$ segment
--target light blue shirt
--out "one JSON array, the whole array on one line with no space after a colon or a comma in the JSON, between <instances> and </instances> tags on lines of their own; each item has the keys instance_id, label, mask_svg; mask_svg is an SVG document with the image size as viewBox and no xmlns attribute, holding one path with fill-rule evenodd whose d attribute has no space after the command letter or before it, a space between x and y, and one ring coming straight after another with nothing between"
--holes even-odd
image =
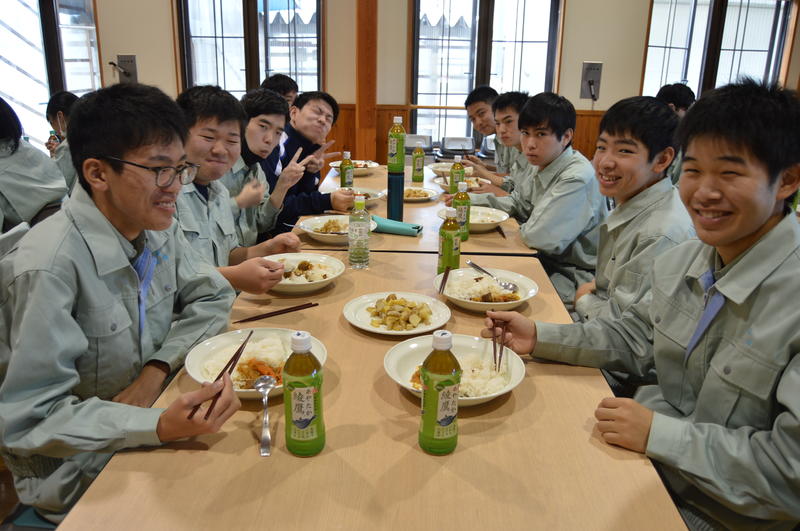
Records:
<instances>
[{"instance_id":1,"label":"light blue shirt","mask_svg":"<svg viewBox=\"0 0 800 531\"><path fill-rule=\"evenodd\" d=\"M251 166L247 166L241 156L229 172L219 180L228 189L230 196L229 204L236 226L236 231L239 238L239 244L244 247L248 247L257 243L258 234L267 232L274 227L280 210L274 207L269 201L269 186L263 170L257 161ZM239 194L246 184L254 179L265 186L265 194L260 204L246 209L240 209L234 198Z\"/></svg>"},{"instance_id":2,"label":"light blue shirt","mask_svg":"<svg viewBox=\"0 0 800 531\"><path fill-rule=\"evenodd\" d=\"M208 200L203 196L192 183L183 186L177 201L176 218L185 238L193 248L199 254L209 263L217 267L223 267L228 265L230 252L239 246L239 242L230 208L230 199L228 190L218 181L212 181L208 187Z\"/></svg>"},{"instance_id":3,"label":"light blue shirt","mask_svg":"<svg viewBox=\"0 0 800 531\"><path fill-rule=\"evenodd\" d=\"M54 157L54 161L63 175L66 182L68 193L71 193L78 180L78 174L73 164L67 139L65 139L59 143L55 150Z\"/></svg>"}]
</instances>

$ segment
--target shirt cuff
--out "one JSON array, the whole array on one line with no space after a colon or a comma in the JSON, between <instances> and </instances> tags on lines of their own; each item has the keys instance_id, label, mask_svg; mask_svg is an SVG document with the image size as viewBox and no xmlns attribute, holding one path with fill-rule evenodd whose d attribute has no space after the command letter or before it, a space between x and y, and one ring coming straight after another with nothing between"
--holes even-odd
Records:
<instances>
[{"instance_id":1,"label":"shirt cuff","mask_svg":"<svg viewBox=\"0 0 800 531\"><path fill-rule=\"evenodd\" d=\"M558 361L562 360L560 354L563 350L563 335L561 332L562 327L569 325L541 322L535 322L537 337L536 345L530 354L530 356Z\"/></svg>"},{"instance_id":2,"label":"shirt cuff","mask_svg":"<svg viewBox=\"0 0 800 531\"><path fill-rule=\"evenodd\" d=\"M647 443L646 456L665 464L677 467L686 450L685 443L687 437L686 433L689 428L689 423L683 419L671 417L658 412L654 412Z\"/></svg>"},{"instance_id":3,"label":"shirt cuff","mask_svg":"<svg viewBox=\"0 0 800 531\"><path fill-rule=\"evenodd\" d=\"M161 408L139 408L131 405L125 428L125 447L152 446L160 446L162 443L157 434L158 419L165 410Z\"/></svg>"}]
</instances>

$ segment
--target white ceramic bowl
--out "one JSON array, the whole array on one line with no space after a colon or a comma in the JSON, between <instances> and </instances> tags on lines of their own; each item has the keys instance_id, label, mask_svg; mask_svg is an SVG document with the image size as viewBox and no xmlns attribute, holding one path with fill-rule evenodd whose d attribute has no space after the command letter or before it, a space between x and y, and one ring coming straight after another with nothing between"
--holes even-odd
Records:
<instances>
[{"instance_id":1,"label":"white ceramic bowl","mask_svg":"<svg viewBox=\"0 0 800 531\"><path fill-rule=\"evenodd\" d=\"M369 175L374 169L380 166L377 162L372 161L356 160L351 161L357 166L362 166L360 167L355 167L353 173L354 177L357 177ZM334 169L338 170L341 163L341 160L337 161L329 162L329 166Z\"/></svg>"},{"instance_id":2,"label":"white ceramic bowl","mask_svg":"<svg viewBox=\"0 0 800 531\"><path fill-rule=\"evenodd\" d=\"M382 191L366 188L358 187L354 187L353 190L355 194L368 194L369 198L365 198L365 206L370 207L374 206L385 196L384 191Z\"/></svg>"},{"instance_id":3,"label":"white ceramic bowl","mask_svg":"<svg viewBox=\"0 0 800 531\"><path fill-rule=\"evenodd\" d=\"M453 163L447 162L440 162L438 163L434 163L427 166L438 176L448 176ZM464 167L466 176L471 176L473 172L473 168L469 166Z\"/></svg>"},{"instance_id":4,"label":"white ceramic bowl","mask_svg":"<svg viewBox=\"0 0 800 531\"><path fill-rule=\"evenodd\" d=\"M356 327L369 332L386 335L403 336L416 335L434 331L447 323L451 316L451 312L447 305L436 299L419 293L394 291L375 293L360 296L346 303L342 310L345 318L349 323ZM401 298L419 303L427 303L433 312L428 324L421 324L412 330L395 331L386 329L385 326L375 327L371 325L371 317L366 308L374 305L379 299L383 299L392 293Z\"/></svg>"},{"instance_id":5,"label":"white ceramic bowl","mask_svg":"<svg viewBox=\"0 0 800 531\"><path fill-rule=\"evenodd\" d=\"M324 254L304 253L286 253L267 256L266 259L277 262L281 261L287 266L294 266L303 261L307 261L313 264L320 264L326 267L327 271L327 278L317 281L310 282L306 281L290 282L285 279L277 284L270 290L271 292L289 294L301 294L310 293L323 288L332 282L344 272L346 268L344 264L339 260L335 258Z\"/></svg>"},{"instance_id":6,"label":"white ceramic bowl","mask_svg":"<svg viewBox=\"0 0 800 531\"><path fill-rule=\"evenodd\" d=\"M470 211L470 224L469 229L470 233L479 233L491 231L509 218L509 215L501 210L488 207L476 206L471 206ZM445 219L445 209L441 209L437 214L441 219Z\"/></svg>"},{"instance_id":7,"label":"white ceramic bowl","mask_svg":"<svg viewBox=\"0 0 800 531\"><path fill-rule=\"evenodd\" d=\"M250 331L254 332L248 344L249 345L272 334L279 334L287 347L286 355L287 359L289 355L290 337L294 330L275 328L248 328L226 332L208 339L194 346L187 355L185 361L185 368L190 377L200 384L206 381L212 381L217 375L206 376L203 367L206 361L210 359L219 350L240 345ZM321 364L325 364L327 357L327 351L323 343L312 336L312 352ZM236 394L241 399L261 399L261 393L253 389L237 389ZM270 392L269 396L282 395L283 385L274 387ZM242 356L245 357L248 351L247 346Z\"/></svg>"},{"instance_id":8,"label":"white ceramic bowl","mask_svg":"<svg viewBox=\"0 0 800 531\"><path fill-rule=\"evenodd\" d=\"M477 189L480 185L492 183L487 179L476 177L466 177L465 181L468 183L468 191ZM433 178L433 183L438 185L444 191L449 194L449 180L446 180L444 177L441 176Z\"/></svg>"},{"instance_id":9,"label":"white ceramic bowl","mask_svg":"<svg viewBox=\"0 0 800 531\"><path fill-rule=\"evenodd\" d=\"M416 395L421 396L421 391L414 389L410 381L413 374L432 350L432 334L406 340L396 345L387 352L384 358L384 367L387 374L399 385ZM508 375L506 385L499 391L487 395L475 397L460 397L458 403L460 407L464 407L482 404L511 391L522 381L525 375L525 368L523 360L509 349L504 347L501 371ZM463 359L468 356L475 355L491 363L492 357L492 345L491 340L459 334L453 334L453 346L452 351L456 358Z\"/></svg>"},{"instance_id":10,"label":"white ceramic bowl","mask_svg":"<svg viewBox=\"0 0 800 531\"><path fill-rule=\"evenodd\" d=\"M443 295L452 303L464 309L482 313L488 310L507 311L519 306L536 295L539 290L537 283L531 279L515 272L490 268L485 268L502 281L509 281L517 284L520 300L505 302L478 302L465 299L457 298L449 293L449 288L454 280L469 279L485 276L471 268L462 268L451 271ZM443 274L439 274L434 280L434 287L438 290Z\"/></svg>"},{"instance_id":11,"label":"white ceramic bowl","mask_svg":"<svg viewBox=\"0 0 800 531\"><path fill-rule=\"evenodd\" d=\"M435 201L442 193L433 189L414 186L404 188L404 202L413 203L420 202ZM406 190L413 190L425 192L425 197L405 197ZM381 193L384 194L380 197L388 201L388 189L384 189Z\"/></svg>"},{"instance_id":12,"label":"white ceramic bowl","mask_svg":"<svg viewBox=\"0 0 800 531\"><path fill-rule=\"evenodd\" d=\"M312 238L323 243L336 244L348 243L348 234L333 234L317 232L328 220L337 220L341 223L349 225L349 215L331 215L329 216L320 216L309 218L301 221L296 225L303 230ZM370 231L372 231L377 227L377 223L371 219Z\"/></svg>"}]
</instances>

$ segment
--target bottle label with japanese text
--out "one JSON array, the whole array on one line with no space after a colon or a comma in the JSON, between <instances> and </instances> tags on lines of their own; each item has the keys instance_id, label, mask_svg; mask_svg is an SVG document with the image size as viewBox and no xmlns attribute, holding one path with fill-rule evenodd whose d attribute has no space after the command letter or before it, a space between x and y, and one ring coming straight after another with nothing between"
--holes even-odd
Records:
<instances>
[{"instance_id":1,"label":"bottle label with japanese text","mask_svg":"<svg viewBox=\"0 0 800 531\"><path fill-rule=\"evenodd\" d=\"M313 440L319 436L318 425L319 414L321 409L319 387L310 382L311 385L305 386L298 386L305 382L296 381L291 384L290 390L291 408L291 439L302 441ZM303 378L298 380L307 379Z\"/></svg>"}]
</instances>

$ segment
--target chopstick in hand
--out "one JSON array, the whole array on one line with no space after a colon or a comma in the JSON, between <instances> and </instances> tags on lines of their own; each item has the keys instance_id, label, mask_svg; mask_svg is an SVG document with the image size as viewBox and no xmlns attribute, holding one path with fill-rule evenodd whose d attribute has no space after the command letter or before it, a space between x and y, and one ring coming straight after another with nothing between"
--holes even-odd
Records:
<instances>
[{"instance_id":1,"label":"chopstick in hand","mask_svg":"<svg viewBox=\"0 0 800 531\"><path fill-rule=\"evenodd\" d=\"M452 268L450 266L446 266L440 285L438 291L439 294L443 294L451 269Z\"/></svg>"},{"instance_id":2,"label":"chopstick in hand","mask_svg":"<svg viewBox=\"0 0 800 531\"><path fill-rule=\"evenodd\" d=\"M501 235L503 239L507 239L506 235L501 226L500 227L499 225L495 227L495 231L496 231Z\"/></svg>"},{"instance_id":3,"label":"chopstick in hand","mask_svg":"<svg viewBox=\"0 0 800 531\"><path fill-rule=\"evenodd\" d=\"M320 304L308 302L303 304L278 310L277 310L235 321L231 324L236 324L254 321L287 313L314 307Z\"/></svg>"},{"instance_id":4,"label":"chopstick in hand","mask_svg":"<svg viewBox=\"0 0 800 531\"><path fill-rule=\"evenodd\" d=\"M230 376L235 368L249 340L253 333L252 329L246 338L237 349L233 355L214 380L215 382L221 379L226 371ZM211 414L222 392L221 390L214 396L210 406L204 418L207 420ZM197 404L190 413L187 418L192 419L201 406L201 404Z\"/></svg>"},{"instance_id":5,"label":"chopstick in hand","mask_svg":"<svg viewBox=\"0 0 800 531\"><path fill-rule=\"evenodd\" d=\"M502 364L503 356L505 348L504 344L504 340L506 329L508 325L508 321L502 321L500 332L500 343L498 351L498 358L496 366L495 371L500 372Z\"/></svg>"}]
</instances>

